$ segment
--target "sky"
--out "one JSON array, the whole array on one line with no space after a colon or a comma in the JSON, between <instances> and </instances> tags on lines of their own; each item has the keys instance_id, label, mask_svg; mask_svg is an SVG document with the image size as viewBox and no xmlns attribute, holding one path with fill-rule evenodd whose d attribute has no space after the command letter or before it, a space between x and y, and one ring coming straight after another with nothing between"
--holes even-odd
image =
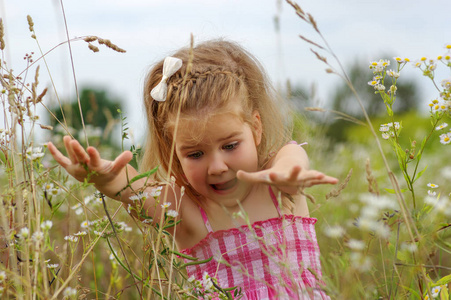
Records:
<instances>
[{"instance_id":1,"label":"sky","mask_svg":"<svg viewBox=\"0 0 451 300\"><path fill-rule=\"evenodd\" d=\"M117 53L103 47L96 54L89 50L85 42L79 41L71 43L72 58L78 87L100 87L109 90L112 96L123 100L123 109L136 136L142 136L144 132L145 117L143 113L142 96L143 83L146 73L152 65L177 49L189 45L191 33L196 42L221 37L239 42L259 59L276 87L288 80L294 85L316 86L322 105L326 106L335 86L340 83L339 77L325 73L326 66L311 53L310 45L300 39L299 34L320 43L318 35L295 15L294 10L285 1L271 0L93 0L0 0L0 16L5 24L7 48L2 57L17 74L26 67L23 56L34 51L34 59L38 58L39 49L36 41L30 38L26 16L32 16L39 46L44 53L67 39L62 10L63 5L67 24L67 34L71 38L93 35L108 39L128 52ZM397 56L407 57L413 60L423 56L435 58L445 52L444 44L451 43L451 0L414 1L410 0L381 0L377 1L361 0L306 0L299 3L303 9L314 16L323 35L344 66L360 60L365 66L372 60ZM62 99L74 98L75 88L68 45L64 44L46 55L47 67L41 59L40 88L50 85L49 72L56 90ZM405 72L419 82L426 103L436 96L431 83L421 77L418 71L408 67ZM276 33L274 22L276 15L280 21L280 31ZM443 72L442 78L449 77L449 71Z\"/></svg>"}]
</instances>

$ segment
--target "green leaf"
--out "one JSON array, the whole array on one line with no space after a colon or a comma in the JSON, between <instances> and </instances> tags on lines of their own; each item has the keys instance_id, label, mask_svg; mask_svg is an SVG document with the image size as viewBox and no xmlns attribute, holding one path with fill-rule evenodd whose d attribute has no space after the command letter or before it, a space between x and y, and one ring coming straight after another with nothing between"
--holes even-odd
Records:
<instances>
[{"instance_id":1,"label":"green leaf","mask_svg":"<svg viewBox=\"0 0 451 300\"><path fill-rule=\"evenodd\" d=\"M415 299L423 299L418 292L411 288L406 286L402 286L403 288L407 290L413 295L417 298Z\"/></svg>"},{"instance_id":2,"label":"green leaf","mask_svg":"<svg viewBox=\"0 0 451 300\"><path fill-rule=\"evenodd\" d=\"M393 115L393 111L388 105L387 108L387 112L390 117L394 116Z\"/></svg>"},{"instance_id":3,"label":"green leaf","mask_svg":"<svg viewBox=\"0 0 451 300\"><path fill-rule=\"evenodd\" d=\"M426 170L427 169L427 165L423 170L419 172L415 179L414 179L412 183L413 183L421 177Z\"/></svg>"},{"instance_id":4,"label":"green leaf","mask_svg":"<svg viewBox=\"0 0 451 300\"><path fill-rule=\"evenodd\" d=\"M158 170L158 166L149 171L138 175L134 177L130 180L129 184L131 184L138 180L143 178L148 177L153 174Z\"/></svg>"},{"instance_id":5,"label":"green leaf","mask_svg":"<svg viewBox=\"0 0 451 300\"><path fill-rule=\"evenodd\" d=\"M450 299L449 294L448 288L447 287L443 287L440 293L440 300L448 300Z\"/></svg>"},{"instance_id":6,"label":"green leaf","mask_svg":"<svg viewBox=\"0 0 451 300\"><path fill-rule=\"evenodd\" d=\"M165 229L170 228L175 226L181 222L181 220L176 221L178 222L173 223L173 222L163 227L163 229Z\"/></svg>"},{"instance_id":7,"label":"green leaf","mask_svg":"<svg viewBox=\"0 0 451 300\"><path fill-rule=\"evenodd\" d=\"M386 190L387 192L392 194L396 194L396 193L394 189L384 188L385 192ZM401 193L403 193L409 190L407 189L400 189Z\"/></svg>"},{"instance_id":8,"label":"green leaf","mask_svg":"<svg viewBox=\"0 0 451 300\"><path fill-rule=\"evenodd\" d=\"M442 278L435 283L435 287L436 286L447 284L450 282L451 282L451 274L449 275L448 275Z\"/></svg>"},{"instance_id":9,"label":"green leaf","mask_svg":"<svg viewBox=\"0 0 451 300\"><path fill-rule=\"evenodd\" d=\"M197 265L210 262L213 258L213 256L209 258L201 261L195 261L186 263L182 265L181 264L181 268L185 268L187 266L193 265Z\"/></svg>"}]
</instances>

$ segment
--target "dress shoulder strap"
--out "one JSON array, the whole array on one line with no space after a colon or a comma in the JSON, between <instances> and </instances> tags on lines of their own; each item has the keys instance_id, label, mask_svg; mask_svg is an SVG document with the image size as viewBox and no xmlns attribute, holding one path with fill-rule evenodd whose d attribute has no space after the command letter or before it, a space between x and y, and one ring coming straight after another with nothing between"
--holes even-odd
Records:
<instances>
[{"instance_id":1,"label":"dress shoulder strap","mask_svg":"<svg viewBox=\"0 0 451 300\"><path fill-rule=\"evenodd\" d=\"M282 215L281 209L280 208L279 203L276 196L273 191L271 187L272 186L268 186L270 195L273 202L276 208L280 218Z\"/></svg>"},{"instance_id":2,"label":"dress shoulder strap","mask_svg":"<svg viewBox=\"0 0 451 300\"><path fill-rule=\"evenodd\" d=\"M212 228L208 219L208 217L204 209L200 206L199 205L200 212L202 216L204 224L205 224L205 226L209 233L214 231L212 229Z\"/></svg>"}]
</instances>

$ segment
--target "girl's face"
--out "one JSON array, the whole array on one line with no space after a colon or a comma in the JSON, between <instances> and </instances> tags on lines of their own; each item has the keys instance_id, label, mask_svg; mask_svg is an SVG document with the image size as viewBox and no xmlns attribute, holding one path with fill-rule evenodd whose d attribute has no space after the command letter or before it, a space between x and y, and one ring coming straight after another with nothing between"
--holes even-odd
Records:
<instances>
[{"instance_id":1,"label":"girl's face","mask_svg":"<svg viewBox=\"0 0 451 300\"><path fill-rule=\"evenodd\" d=\"M247 123L243 122L239 115L240 105L236 103L230 105L232 112L221 113L208 117L205 126L200 125L195 119L181 119L176 136L176 153L188 183L200 194L207 199L223 204L226 199L243 201L251 190L252 185L237 180L236 174L239 169L249 172L258 171L258 162L257 147L261 140L261 124L258 112L254 112L253 117L254 123L253 128Z\"/></svg>"}]
</instances>

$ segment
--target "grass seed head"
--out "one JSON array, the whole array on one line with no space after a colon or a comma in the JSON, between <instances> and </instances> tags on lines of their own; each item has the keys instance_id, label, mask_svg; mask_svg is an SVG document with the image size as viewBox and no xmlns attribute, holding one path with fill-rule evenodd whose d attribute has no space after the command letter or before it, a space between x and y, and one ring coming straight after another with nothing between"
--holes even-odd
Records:
<instances>
[{"instance_id":1,"label":"grass seed head","mask_svg":"<svg viewBox=\"0 0 451 300\"><path fill-rule=\"evenodd\" d=\"M99 48L98 47L93 45L94 44L89 43L88 46L88 48L94 52L99 52Z\"/></svg>"},{"instance_id":2,"label":"grass seed head","mask_svg":"<svg viewBox=\"0 0 451 300\"><path fill-rule=\"evenodd\" d=\"M4 35L4 27L2 18L0 18L0 50L4 50L5 46Z\"/></svg>"},{"instance_id":3,"label":"grass seed head","mask_svg":"<svg viewBox=\"0 0 451 300\"><path fill-rule=\"evenodd\" d=\"M98 38L95 36L89 36L85 38L84 37L84 41L89 43L92 42L96 41Z\"/></svg>"},{"instance_id":4,"label":"grass seed head","mask_svg":"<svg viewBox=\"0 0 451 300\"><path fill-rule=\"evenodd\" d=\"M31 16L29 15L27 15L27 20L29 27L29 31L33 33L34 31L34 23Z\"/></svg>"}]
</instances>

